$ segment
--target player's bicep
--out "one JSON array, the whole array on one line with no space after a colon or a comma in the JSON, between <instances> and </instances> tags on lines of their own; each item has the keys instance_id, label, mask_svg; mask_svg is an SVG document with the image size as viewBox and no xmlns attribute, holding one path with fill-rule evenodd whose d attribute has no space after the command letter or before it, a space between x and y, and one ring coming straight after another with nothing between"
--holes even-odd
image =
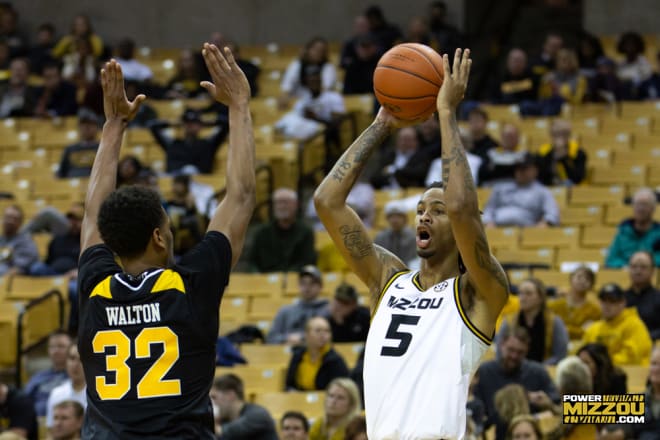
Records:
<instances>
[{"instance_id":1,"label":"player's bicep","mask_svg":"<svg viewBox=\"0 0 660 440\"><path fill-rule=\"evenodd\" d=\"M491 253L483 226L479 218L463 219L459 222L452 222L452 228L458 249L468 273L468 280L475 289L477 295L487 302L492 310L498 314L506 302L508 293L508 282L504 271L499 263Z\"/></svg>"}]
</instances>

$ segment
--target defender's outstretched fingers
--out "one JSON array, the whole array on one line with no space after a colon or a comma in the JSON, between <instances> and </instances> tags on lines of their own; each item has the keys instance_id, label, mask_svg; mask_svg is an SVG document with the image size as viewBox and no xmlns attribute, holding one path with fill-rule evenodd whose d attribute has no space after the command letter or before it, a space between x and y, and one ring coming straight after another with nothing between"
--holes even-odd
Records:
<instances>
[{"instance_id":1,"label":"defender's outstretched fingers","mask_svg":"<svg viewBox=\"0 0 660 440\"><path fill-rule=\"evenodd\" d=\"M211 74L212 78L216 78L222 75L222 71L218 59L217 55L212 49L213 44L205 43L203 53L206 64Z\"/></svg>"},{"instance_id":2,"label":"defender's outstretched fingers","mask_svg":"<svg viewBox=\"0 0 660 440\"><path fill-rule=\"evenodd\" d=\"M224 50L224 55L230 67L236 65L236 62L232 52L231 51L228 47L225 47Z\"/></svg>"},{"instance_id":3,"label":"defender's outstretched fingers","mask_svg":"<svg viewBox=\"0 0 660 440\"><path fill-rule=\"evenodd\" d=\"M214 54L223 73L231 70L229 65L227 61L222 53L218 47L212 44L211 45L211 50Z\"/></svg>"}]
</instances>

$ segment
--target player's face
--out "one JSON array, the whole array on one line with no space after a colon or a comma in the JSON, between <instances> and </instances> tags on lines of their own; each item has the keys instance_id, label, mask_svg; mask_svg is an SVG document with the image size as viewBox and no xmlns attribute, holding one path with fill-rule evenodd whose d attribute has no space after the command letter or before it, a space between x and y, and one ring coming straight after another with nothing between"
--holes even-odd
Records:
<instances>
[{"instance_id":1,"label":"player's face","mask_svg":"<svg viewBox=\"0 0 660 440\"><path fill-rule=\"evenodd\" d=\"M533 427L530 423L526 422L519 422L512 431L512 440L539 440L535 432Z\"/></svg>"},{"instance_id":2,"label":"player's face","mask_svg":"<svg viewBox=\"0 0 660 440\"><path fill-rule=\"evenodd\" d=\"M73 408L69 406L63 407L55 408L53 414L53 426L51 430L53 440L76 438L80 431L82 426L82 419L76 418Z\"/></svg>"},{"instance_id":3,"label":"player's face","mask_svg":"<svg viewBox=\"0 0 660 440\"><path fill-rule=\"evenodd\" d=\"M507 371L512 371L519 368L527 354L528 350L528 345L516 337L510 337L502 342L501 350L502 356L501 360L503 368Z\"/></svg>"},{"instance_id":4,"label":"player's face","mask_svg":"<svg viewBox=\"0 0 660 440\"><path fill-rule=\"evenodd\" d=\"M542 305L543 301L541 294L537 291L536 286L532 283L527 281L523 281L519 286L519 290L518 294L520 303L520 307L521 311L529 312L530 311L539 310Z\"/></svg>"},{"instance_id":5,"label":"player's face","mask_svg":"<svg viewBox=\"0 0 660 440\"><path fill-rule=\"evenodd\" d=\"M349 412L351 403L349 393L343 388L337 385L334 385L328 389L325 404L326 415L330 417L343 417Z\"/></svg>"},{"instance_id":6,"label":"player's face","mask_svg":"<svg viewBox=\"0 0 660 440\"><path fill-rule=\"evenodd\" d=\"M433 188L426 191L418 204L415 220L416 224L416 244L417 254L422 258L429 258L433 256L440 250L446 250L448 245L455 245L449 220L447 216L443 190L439 188Z\"/></svg>"},{"instance_id":7,"label":"player's face","mask_svg":"<svg viewBox=\"0 0 660 440\"><path fill-rule=\"evenodd\" d=\"M585 350L581 352L580 352L578 356L588 367L591 373L592 377L595 377L596 374L598 369L596 363L586 350Z\"/></svg>"},{"instance_id":8,"label":"player's face","mask_svg":"<svg viewBox=\"0 0 660 440\"><path fill-rule=\"evenodd\" d=\"M58 368L64 368L67 358L67 350L71 344L71 340L65 335L58 335L49 337L48 348L48 354L50 359L54 366Z\"/></svg>"},{"instance_id":9,"label":"player's face","mask_svg":"<svg viewBox=\"0 0 660 440\"><path fill-rule=\"evenodd\" d=\"M281 431L282 435L282 440L307 440L308 438L307 434L304 428L303 422L296 418L290 417L285 419L282 423Z\"/></svg>"}]
</instances>

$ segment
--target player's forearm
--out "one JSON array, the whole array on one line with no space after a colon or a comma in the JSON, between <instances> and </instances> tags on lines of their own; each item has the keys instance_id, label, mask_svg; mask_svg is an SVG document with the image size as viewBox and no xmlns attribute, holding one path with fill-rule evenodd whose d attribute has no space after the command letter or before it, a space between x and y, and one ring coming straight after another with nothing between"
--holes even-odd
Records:
<instances>
[{"instance_id":1,"label":"player's forearm","mask_svg":"<svg viewBox=\"0 0 660 440\"><path fill-rule=\"evenodd\" d=\"M236 198L249 203L252 207L255 203L256 186L255 169L255 145L252 127L252 122L248 102L233 105L229 109L229 145L227 159L227 168L226 179L227 197Z\"/></svg>"},{"instance_id":2,"label":"player's forearm","mask_svg":"<svg viewBox=\"0 0 660 440\"><path fill-rule=\"evenodd\" d=\"M92 167L85 204L86 215L96 217L102 203L116 187L116 179L117 169L122 139L126 123L120 119L110 119L104 123L100 144Z\"/></svg>"},{"instance_id":3,"label":"player's forearm","mask_svg":"<svg viewBox=\"0 0 660 440\"><path fill-rule=\"evenodd\" d=\"M381 121L375 121L363 132L343 154L316 190L314 197L316 205L332 206L345 204L348 195L366 165L369 158L373 152L391 134L391 128Z\"/></svg>"},{"instance_id":4,"label":"player's forearm","mask_svg":"<svg viewBox=\"0 0 660 440\"><path fill-rule=\"evenodd\" d=\"M442 147L442 176L448 216L474 216L479 214L477 194L475 186L464 147L460 138L460 134L454 111L446 110L441 110L439 114Z\"/></svg>"}]
</instances>

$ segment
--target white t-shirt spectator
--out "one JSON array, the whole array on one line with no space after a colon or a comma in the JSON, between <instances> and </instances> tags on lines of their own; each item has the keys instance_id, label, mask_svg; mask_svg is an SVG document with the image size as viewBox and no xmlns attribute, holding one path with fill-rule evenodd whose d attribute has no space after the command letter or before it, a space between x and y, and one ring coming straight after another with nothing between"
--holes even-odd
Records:
<instances>
[{"instance_id":1,"label":"white t-shirt spectator","mask_svg":"<svg viewBox=\"0 0 660 440\"><path fill-rule=\"evenodd\" d=\"M86 387L79 392L76 392L73 388L71 380L68 380L52 390L47 402L46 425L50 429L53 425L53 414L55 405L66 400L73 400L78 402L86 409L87 405L86 394Z\"/></svg>"}]
</instances>

